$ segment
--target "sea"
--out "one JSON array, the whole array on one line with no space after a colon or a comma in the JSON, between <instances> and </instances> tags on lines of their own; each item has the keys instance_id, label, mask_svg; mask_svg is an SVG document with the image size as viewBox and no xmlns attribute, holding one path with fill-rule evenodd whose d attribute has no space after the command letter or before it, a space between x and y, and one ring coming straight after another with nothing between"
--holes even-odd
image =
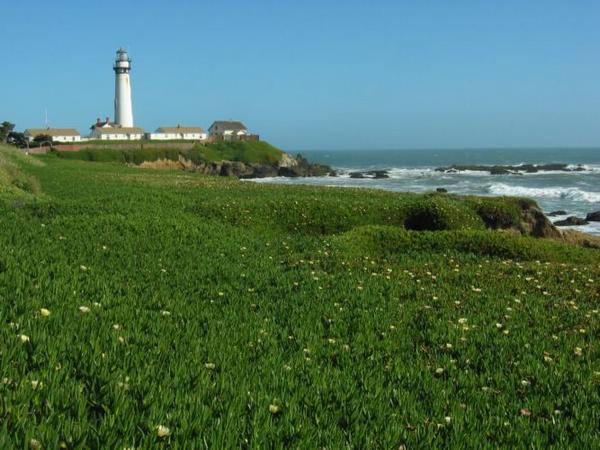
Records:
<instances>
[{"instance_id":1,"label":"sea","mask_svg":"<svg viewBox=\"0 0 600 450\"><path fill-rule=\"evenodd\" d=\"M377 189L399 192L427 192L441 187L454 194L489 196L520 196L534 199L545 213L562 210L568 214L549 218L554 222L570 216L585 217L587 213L600 210L600 148L565 148L546 149L440 149L418 150L309 150L299 152L311 162L327 164L338 172L338 176L296 178L274 177L253 180L264 183L298 184ZM564 163L570 168L579 167L584 170L570 172L554 171L500 175L492 175L488 172L474 171L462 171L454 173L444 173L434 169L454 165L500 165L543 164ZM349 177L352 171L386 170L390 178L383 179L367 178L360 179ZM591 222L587 225L565 228L600 235L600 222Z\"/></svg>"}]
</instances>

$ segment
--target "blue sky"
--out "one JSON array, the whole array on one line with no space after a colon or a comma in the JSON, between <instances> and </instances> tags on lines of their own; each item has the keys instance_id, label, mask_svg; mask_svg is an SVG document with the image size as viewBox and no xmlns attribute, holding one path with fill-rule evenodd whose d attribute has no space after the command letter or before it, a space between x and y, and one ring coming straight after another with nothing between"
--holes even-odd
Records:
<instances>
[{"instance_id":1,"label":"blue sky","mask_svg":"<svg viewBox=\"0 0 600 450\"><path fill-rule=\"evenodd\" d=\"M595 1L447 1L261 1L99 1L95 2L3 0L0 33L4 56L1 74L0 120L14 121L19 129L44 125L47 107L50 126L75 127L84 133L96 117L113 116L114 76L111 65L118 46L127 47L133 60L132 80L135 124L151 131L160 125L186 124L208 127L214 119L239 119L274 144L289 150L309 149L390 148L599 146L600 138L600 2Z\"/></svg>"}]
</instances>

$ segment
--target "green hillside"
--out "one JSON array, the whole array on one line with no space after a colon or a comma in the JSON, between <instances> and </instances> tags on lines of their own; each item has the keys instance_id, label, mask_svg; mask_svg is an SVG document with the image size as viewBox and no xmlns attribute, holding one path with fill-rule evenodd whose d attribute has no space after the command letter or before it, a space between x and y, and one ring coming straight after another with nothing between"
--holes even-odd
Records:
<instances>
[{"instance_id":1,"label":"green hillside","mask_svg":"<svg viewBox=\"0 0 600 450\"><path fill-rule=\"evenodd\" d=\"M56 155L64 159L71 159L101 162L118 162L139 164L146 161L156 161L162 159L177 161L181 156L193 162L232 161L237 161L245 163L270 164L278 162L284 154L281 150L263 141L240 141L238 142L218 142L198 145L188 150L182 150L166 148L162 149L153 148L132 150L95 148L82 150L74 152L57 152Z\"/></svg>"},{"instance_id":2,"label":"green hillside","mask_svg":"<svg viewBox=\"0 0 600 450\"><path fill-rule=\"evenodd\" d=\"M599 447L600 351L598 344L600 297L600 251L517 234L520 211L532 203L521 199L461 198L443 194L416 195L369 190L266 185L181 171L142 170L122 165L71 160L73 153L27 157L0 148L0 410L0 448L30 448L33 438L44 448L591 448ZM202 157L267 158L270 148L209 146ZM496 216L515 230L492 231Z\"/></svg>"}]
</instances>

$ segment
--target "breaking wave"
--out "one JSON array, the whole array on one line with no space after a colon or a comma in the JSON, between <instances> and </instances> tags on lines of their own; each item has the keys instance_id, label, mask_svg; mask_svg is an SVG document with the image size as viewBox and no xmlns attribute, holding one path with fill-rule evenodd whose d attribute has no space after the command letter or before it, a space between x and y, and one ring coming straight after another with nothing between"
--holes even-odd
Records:
<instances>
[{"instance_id":1,"label":"breaking wave","mask_svg":"<svg viewBox=\"0 0 600 450\"><path fill-rule=\"evenodd\" d=\"M486 187L487 192L492 195L509 196L528 197L552 199L561 199L592 203L600 203L600 192L587 191L574 187L562 188L556 187L538 188L534 187L514 186L502 183L494 183Z\"/></svg>"}]
</instances>

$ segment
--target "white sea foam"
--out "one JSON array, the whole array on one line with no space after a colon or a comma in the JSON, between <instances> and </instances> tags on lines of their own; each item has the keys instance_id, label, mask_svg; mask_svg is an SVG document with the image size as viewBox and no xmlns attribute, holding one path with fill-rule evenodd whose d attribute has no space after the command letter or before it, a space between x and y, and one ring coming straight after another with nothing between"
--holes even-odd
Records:
<instances>
[{"instance_id":1,"label":"white sea foam","mask_svg":"<svg viewBox=\"0 0 600 450\"><path fill-rule=\"evenodd\" d=\"M540 188L519 186L513 186L503 183L494 183L486 187L486 191L493 195L529 197L555 199L563 199L593 203L600 203L600 192L595 192L587 191L574 187L563 188L555 187Z\"/></svg>"}]
</instances>

